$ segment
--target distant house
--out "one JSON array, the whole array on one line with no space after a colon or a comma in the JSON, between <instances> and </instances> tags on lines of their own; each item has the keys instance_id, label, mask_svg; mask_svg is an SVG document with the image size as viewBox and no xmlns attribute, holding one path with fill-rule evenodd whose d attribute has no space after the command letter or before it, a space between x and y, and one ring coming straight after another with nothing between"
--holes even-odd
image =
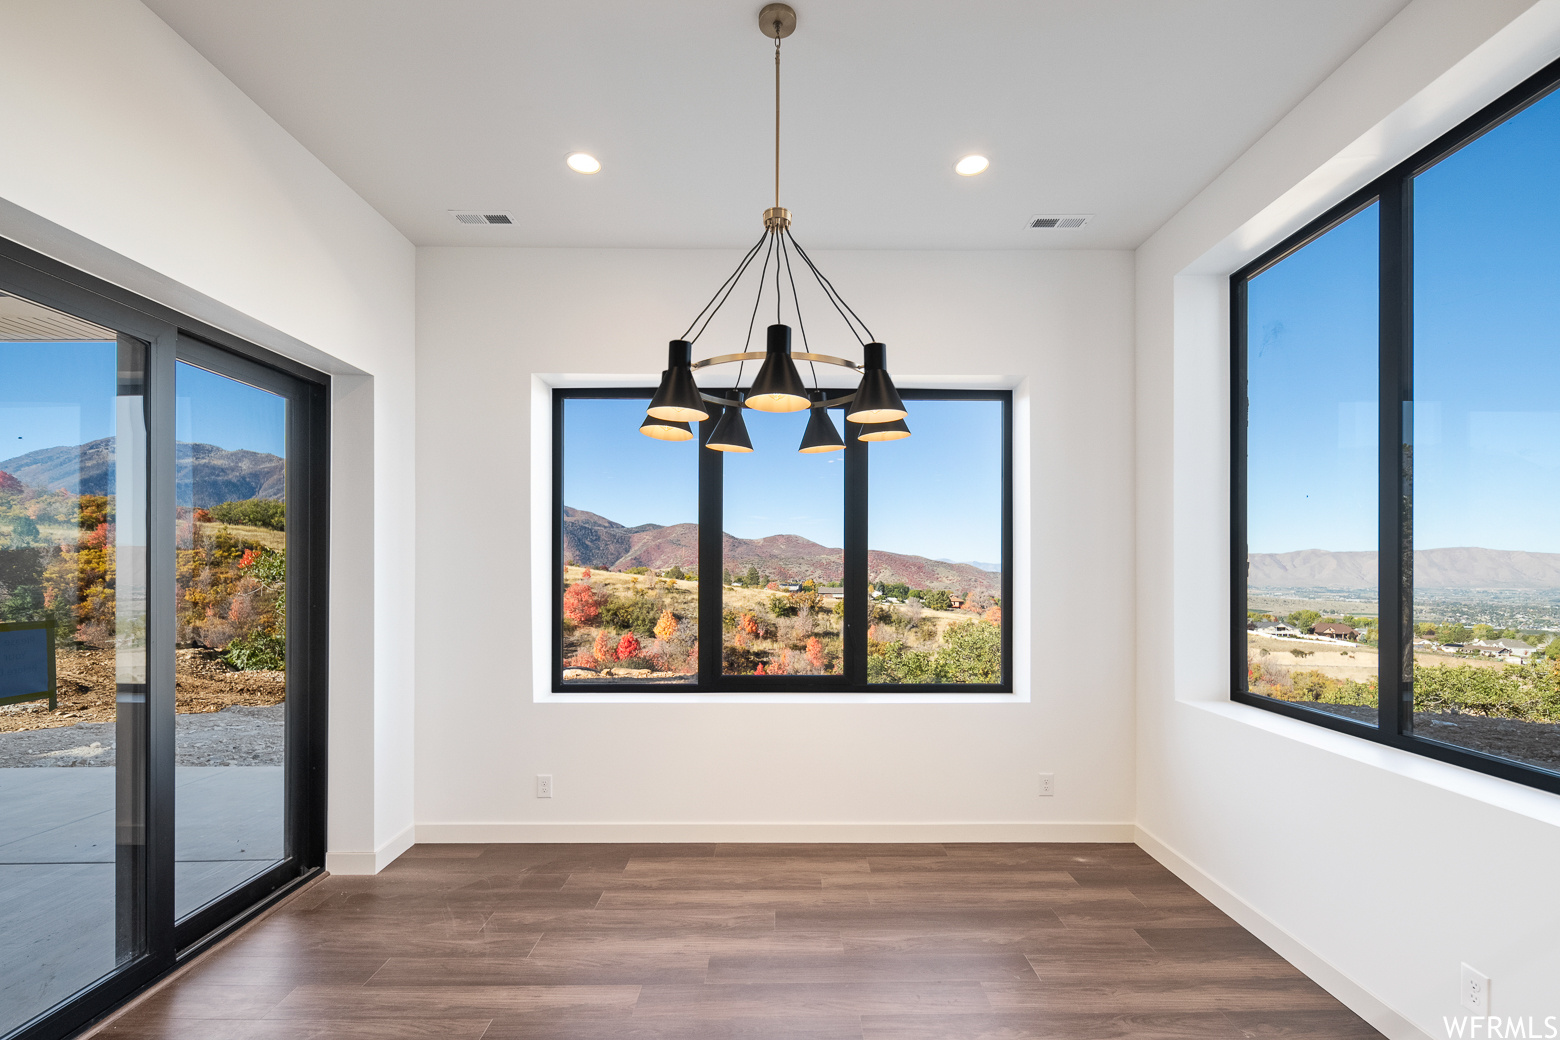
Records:
<instances>
[{"instance_id":1,"label":"distant house","mask_svg":"<svg viewBox=\"0 0 1560 1040\"><path fill-rule=\"evenodd\" d=\"M818 589L818 592L821 597L828 600L839 600L843 598L844 591L842 587L825 586Z\"/></svg>"},{"instance_id":2,"label":"distant house","mask_svg":"<svg viewBox=\"0 0 1560 1040\"><path fill-rule=\"evenodd\" d=\"M1316 635L1353 641L1357 641L1359 637L1359 632L1351 626L1340 622L1319 622L1312 627L1311 632Z\"/></svg>"},{"instance_id":3,"label":"distant house","mask_svg":"<svg viewBox=\"0 0 1560 1040\"><path fill-rule=\"evenodd\" d=\"M1272 621L1248 622L1248 631L1258 635L1276 638L1291 638L1303 635L1298 629L1284 622Z\"/></svg>"},{"instance_id":4,"label":"distant house","mask_svg":"<svg viewBox=\"0 0 1560 1040\"><path fill-rule=\"evenodd\" d=\"M966 600L965 596L957 594L953 594L950 598L951 604L951 609L962 609Z\"/></svg>"},{"instance_id":5,"label":"distant house","mask_svg":"<svg viewBox=\"0 0 1560 1040\"><path fill-rule=\"evenodd\" d=\"M779 590L792 593L801 592L803 585L799 583L792 582L790 583L780 583Z\"/></svg>"},{"instance_id":6,"label":"distant house","mask_svg":"<svg viewBox=\"0 0 1560 1040\"><path fill-rule=\"evenodd\" d=\"M1514 639L1501 639L1493 641L1477 640L1467 645L1466 649L1475 650L1483 656L1498 658L1514 658L1525 662L1537 652L1536 648L1522 641Z\"/></svg>"}]
</instances>

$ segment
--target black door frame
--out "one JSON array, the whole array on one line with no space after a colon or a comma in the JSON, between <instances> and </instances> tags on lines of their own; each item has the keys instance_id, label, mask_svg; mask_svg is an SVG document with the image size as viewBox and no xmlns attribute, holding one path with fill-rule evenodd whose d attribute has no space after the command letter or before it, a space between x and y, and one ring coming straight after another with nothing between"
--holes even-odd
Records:
<instances>
[{"instance_id":1,"label":"black door frame","mask_svg":"<svg viewBox=\"0 0 1560 1040\"><path fill-rule=\"evenodd\" d=\"M138 920L145 941L139 955L5 1035L5 1040L58 1040L101 1018L322 871L325 853L328 626L329 376L1 237L0 289L113 330L145 344L148 510L146 746L142 830L145 839ZM198 358L223 375L243 370L245 381L268 380L267 389L284 386L290 401L288 443L301 449L287 461L288 526L307 533L289 543L287 814L288 858L174 926L174 811L175 373L177 360Z\"/></svg>"}]
</instances>

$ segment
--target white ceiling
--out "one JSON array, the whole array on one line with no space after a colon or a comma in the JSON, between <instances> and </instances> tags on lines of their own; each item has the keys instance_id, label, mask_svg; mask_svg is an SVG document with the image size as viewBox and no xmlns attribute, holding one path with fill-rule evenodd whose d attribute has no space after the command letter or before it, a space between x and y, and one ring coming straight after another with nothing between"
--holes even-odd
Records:
<instances>
[{"instance_id":1,"label":"white ceiling","mask_svg":"<svg viewBox=\"0 0 1560 1040\"><path fill-rule=\"evenodd\" d=\"M1146 238L1403 7L1408 0L794 0L800 27L784 46L782 204L794 210L796 239L812 248L1132 248ZM661 5L605 0L145 0L150 7L416 244L737 247L756 241L772 192L772 43L756 29L760 0L666 0ZM1073 232L1028 232L1025 219L1037 213L1096 213L1092 226ZM464 208L515 213L513 228L462 226L447 211ZM574 149L594 153L605 168L591 178L569 172L562 161ZM956 176L952 164L970 151L989 155L992 169L975 179Z\"/></svg>"}]
</instances>

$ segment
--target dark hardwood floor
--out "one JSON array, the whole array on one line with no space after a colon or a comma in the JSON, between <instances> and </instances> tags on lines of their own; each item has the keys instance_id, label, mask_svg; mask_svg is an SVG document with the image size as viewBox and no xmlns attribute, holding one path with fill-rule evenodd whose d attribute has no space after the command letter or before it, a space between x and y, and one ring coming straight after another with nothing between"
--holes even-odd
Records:
<instances>
[{"instance_id":1,"label":"dark hardwood floor","mask_svg":"<svg viewBox=\"0 0 1560 1040\"><path fill-rule=\"evenodd\" d=\"M296 1038L450 1038L454 1040L707 1040L1057 1040L1280 1037L1344 1040L1380 1035L1132 844L704 845L417 845L377 877L330 876L306 890L93 1035L131 1040L292 1040Z\"/></svg>"}]
</instances>

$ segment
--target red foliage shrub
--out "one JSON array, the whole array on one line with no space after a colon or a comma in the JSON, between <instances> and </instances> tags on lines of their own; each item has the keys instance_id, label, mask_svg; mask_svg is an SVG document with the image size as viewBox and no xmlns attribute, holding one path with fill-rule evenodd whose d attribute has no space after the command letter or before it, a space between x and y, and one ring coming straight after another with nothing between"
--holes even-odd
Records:
<instances>
[{"instance_id":1,"label":"red foliage shrub","mask_svg":"<svg viewBox=\"0 0 1560 1040\"><path fill-rule=\"evenodd\" d=\"M806 656L809 664L816 668L822 669L825 659L821 640L814 636L808 639L806 646Z\"/></svg>"},{"instance_id":2,"label":"red foliage shrub","mask_svg":"<svg viewBox=\"0 0 1560 1040\"><path fill-rule=\"evenodd\" d=\"M565 619L577 625L588 625L594 623L600 614L600 605L592 588L583 582L573 584L565 591L563 599L563 608Z\"/></svg>"},{"instance_id":3,"label":"red foliage shrub","mask_svg":"<svg viewBox=\"0 0 1560 1040\"><path fill-rule=\"evenodd\" d=\"M212 523L212 516L210 510L205 508L195 508L193 514L193 518L195 522L202 523Z\"/></svg>"},{"instance_id":4,"label":"red foliage shrub","mask_svg":"<svg viewBox=\"0 0 1560 1040\"><path fill-rule=\"evenodd\" d=\"M745 612L740 615L738 623L738 629L749 636L753 637L757 637L759 633L759 626L755 615L751 613Z\"/></svg>"},{"instance_id":5,"label":"red foliage shrub","mask_svg":"<svg viewBox=\"0 0 1560 1040\"><path fill-rule=\"evenodd\" d=\"M84 538L85 548L98 550L105 549L112 537L112 529L110 523L104 522L99 524Z\"/></svg>"},{"instance_id":6,"label":"red foliage shrub","mask_svg":"<svg viewBox=\"0 0 1560 1040\"><path fill-rule=\"evenodd\" d=\"M615 653L617 659L622 660L639 655L642 646L632 631L624 634L618 643Z\"/></svg>"},{"instance_id":7,"label":"red foliage shrub","mask_svg":"<svg viewBox=\"0 0 1560 1040\"><path fill-rule=\"evenodd\" d=\"M613 651L613 645L605 631L600 631L597 636L592 651L595 660L603 662L611 658Z\"/></svg>"},{"instance_id":8,"label":"red foliage shrub","mask_svg":"<svg viewBox=\"0 0 1560 1040\"><path fill-rule=\"evenodd\" d=\"M983 620L993 625L1000 627L1002 620L1002 608L998 606L993 606L986 611L984 615Z\"/></svg>"},{"instance_id":9,"label":"red foliage shrub","mask_svg":"<svg viewBox=\"0 0 1560 1040\"><path fill-rule=\"evenodd\" d=\"M593 576L592 571L588 566L582 570L582 580L590 580Z\"/></svg>"},{"instance_id":10,"label":"red foliage shrub","mask_svg":"<svg viewBox=\"0 0 1560 1040\"><path fill-rule=\"evenodd\" d=\"M757 675L762 675L766 674L764 666L762 663L759 663L756 668L754 674Z\"/></svg>"}]
</instances>

